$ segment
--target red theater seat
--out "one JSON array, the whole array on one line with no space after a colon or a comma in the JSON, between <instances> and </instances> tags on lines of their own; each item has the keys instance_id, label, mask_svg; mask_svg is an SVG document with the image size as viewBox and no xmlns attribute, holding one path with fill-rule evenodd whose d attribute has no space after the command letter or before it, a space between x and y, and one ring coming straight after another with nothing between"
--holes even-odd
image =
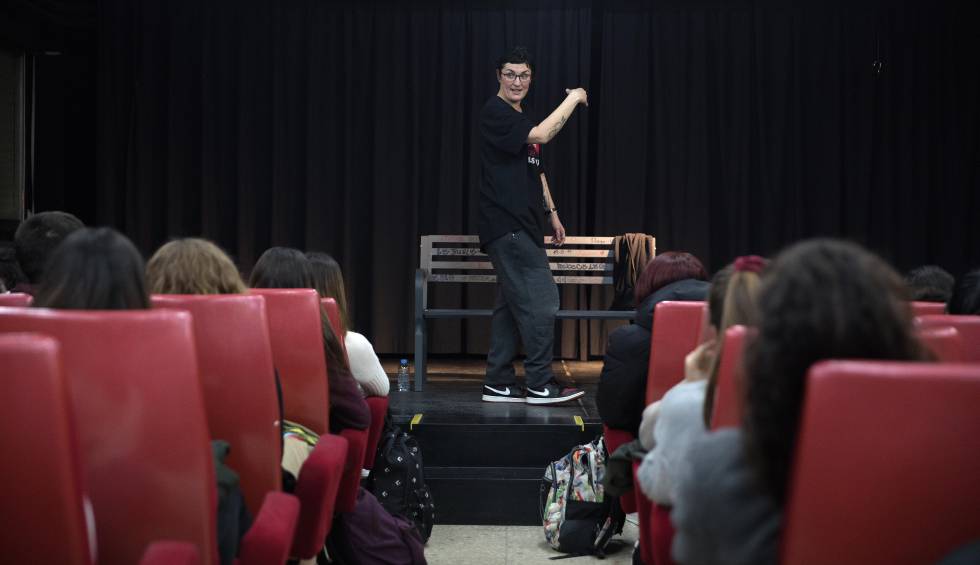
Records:
<instances>
[{"instance_id":1,"label":"red theater seat","mask_svg":"<svg viewBox=\"0 0 980 565\"><path fill-rule=\"evenodd\" d=\"M909 303L913 316L934 315L941 315L945 314L945 304L940 302L913 301Z\"/></svg>"},{"instance_id":2,"label":"red theater seat","mask_svg":"<svg viewBox=\"0 0 980 565\"><path fill-rule=\"evenodd\" d=\"M744 351L748 341L754 338L757 332L754 328L737 325L726 330L715 391L711 423L712 430L724 427L738 427L741 423L741 398L739 390L742 380Z\"/></svg>"},{"instance_id":3,"label":"red theater seat","mask_svg":"<svg viewBox=\"0 0 980 565\"><path fill-rule=\"evenodd\" d=\"M334 298L321 298L321 304L328 318L332 330L339 341L346 355L345 333L342 329L340 317L339 308Z\"/></svg>"},{"instance_id":4,"label":"red theater seat","mask_svg":"<svg viewBox=\"0 0 980 565\"><path fill-rule=\"evenodd\" d=\"M63 378L58 343L52 338L35 334L0 334L0 384L5 400L0 416L0 482L4 486L3 502L0 506L0 549L5 563L32 563L42 556L47 562L74 565L87 565L93 563L83 507L84 488L76 435L73 425L67 384Z\"/></svg>"},{"instance_id":5,"label":"red theater seat","mask_svg":"<svg viewBox=\"0 0 980 565\"><path fill-rule=\"evenodd\" d=\"M329 429L329 398L326 362L324 352L320 302L316 291L311 289L251 289L250 293L265 296L274 364L279 373L282 390L285 418L303 424L321 436L327 434Z\"/></svg>"},{"instance_id":6,"label":"red theater seat","mask_svg":"<svg viewBox=\"0 0 980 565\"><path fill-rule=\"evenodd\" d=\"M627 431L610 428L603 424L603 435L606 451L610 455L622 445L632 442L637 438ZM636 504L636 496L639 488L636 488L623 494L619 499L620 505L624 512L628 514L637 511ZM640 493L639 496L644 496Z\"/></svg>"},{"instance_id":7,"label":"red theater seat","mask_svg":"<svg viewBox=\"0 0 980 565\"><path fill-rule=\"evenodd\" d=\"M955 327L960 337L963 360L967 362L980 362L980 316L966 315L926 315L915 318L918 328Z\"/></svg>"},{"instance_id":8,"label":"red theater seat","mask_svg":"<svg viewBox=\"0 0 980 565\"><path fill-rule=\"evenodd\" d=\"M265 299L260 295L154 295L151 300L154 307L184 310L192 314L198 361L210 436L230 442L231 450L226 463L238 473L242 490L249 508L258 510L267 492L281 491L281 438L280 418L268 326L265 310Z\"/></svg>"},{"instance_id":9,"label":"red theater seat","mask_svg":"<svg viewBox=\"0 0 980 565\"><path fill-rule=\"evenodd\" d=\"M31 305L33 301L33 297L31 295L24 293L0 293L0 306L15 307L26 307Z\"/></svg>"},{"instance_id":10,"label":"red theater seat","mask_svg":"<svg viewBox=\"0 0 980 565\"><path fill-rule=\"evenodd\" d=\"M243 491L250 508L259 508L267 493L281 490L281 433L272 355L264 295L154 295L152 299L154 307L186 310L192 313L211 436L227 440L233 446L227 463L239 473ZM296 557L306 559L314 557L329 529L335 509L334 497L325 502L320 494L300 500L303 516L293 532L288 533L292 548L307 548L305 553L292 553ZM346 445L334 438L324 441L322 436L320 450L340 450L340 458L327 457L324 464L318 464L323 458L319 457L303 466L302 481L308 481L336 493L344 470ZM311 491L297 487L296 493ZM298 517L286 517L295 523Z\"/></svg>"},{"instance_id":11,"label":"red theater seat","mask_svg":"<svg viewBox=\"0 0 980 565\"><path fill-rule=\"evenodd\" d=\"M363 468L372 470L375 459L378 444L381 435L383 431L385 419L388 411L389 401L388 397L380 397L370 396L365 398L371 413L371 423L368 431L367 444L364 460Z\"/></svg>"},{"instance_id":12,"label":"red theater seat","mask_svg":"<svg viewBox=\"0 0 980 565\"><path fill-rule=\"evenodd\" d=\"M682 380L684 376L684 361L687 354L697 347L701 333L701 327L706 304L702 302L667 301L657 304L654 314L650 356L647 379L646 402L648 404L660 399L670 388Z\"/></svg>"},{"instance_id":13,"label":"red theater seat","mask_svg":"<svg viewBox=\"0 0 980 565\"><path fill-rule=\"evenodd\" d=\"M171 311L90 312L15 308L0 308L0 332L27 331L49 334L59 340L78 435L83 474L95 513L99 564L128 564L138 562L151 541L163 539L193 543L205 564L216 561L215 480L190 319L188 313Z\"/></svg>"},{"instance_id":14,"label":"red theater seat","mask_svg":"<svg viewBox=\"0 0 980 565\"><path fill-rule=\"evenodd\" d=\"M927 328L917 328L917 336L924 346L935 355L937 360L943 362L961 362L966 361L962 347L962 341L956 328L952 327L937 327Z\"/></svg>"},{"instance_id":15,"label":"red theater seat","mask_svg":"<svg viewBox=\"0 0 980 565\"><path fill-rule=\"evenodd\" d=\"M829 361L816 364L809 372L792 479L788 493L781 562L803 565L833 563L839 565L886 563L896 565L934 563L953 549L980 537L980 520L976 520L980 502L980 452L976 449L980 418L980 365L927 363Z\"/></svg>"}]
</instances>

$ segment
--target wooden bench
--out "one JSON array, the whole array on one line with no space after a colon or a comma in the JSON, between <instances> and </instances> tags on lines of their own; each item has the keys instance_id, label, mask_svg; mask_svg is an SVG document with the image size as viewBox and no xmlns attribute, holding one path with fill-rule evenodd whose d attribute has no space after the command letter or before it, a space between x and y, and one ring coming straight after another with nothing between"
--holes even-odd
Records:
<instances>
[{"instance_id":1,"label":"wooden bench","mask_svg":"<svg viewBox=\"0 0 980 565\"><path fill-rule=\"evenodd\" d=\"M478 237L470 235L430 235L421 237L420 266L415 275L415 391L422 391L426 380L427 344L427 319L491 317L493 309L435 309L428 306L428 285L446 283L496 283L496 277L487 255L480 251ZM547 236L545 242L556 284L612 285L615 254L613 237L567 237L563 247L550 247L552 237ZM613 320L632 320L636 313L632 310L560 310L556 313L558 319Z\"/></svg>"}]
</instances>

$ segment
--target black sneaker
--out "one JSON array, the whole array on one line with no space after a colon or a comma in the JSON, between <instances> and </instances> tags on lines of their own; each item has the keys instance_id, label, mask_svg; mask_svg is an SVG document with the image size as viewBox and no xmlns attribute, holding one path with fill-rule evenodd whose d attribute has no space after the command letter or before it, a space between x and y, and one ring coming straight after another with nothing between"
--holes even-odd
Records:
<instances>
[{"instance_id":1,"label":"black sneaker","mask_svg":"<svg viewBox=\"0 0 980 565\"><path fill-rule=\"evenodd\" d=\"M482 400L488 402L525 403L525 397L521 387L514 385L497 386L483 385L483 391Z\"/></svg>"},{"instance_id":2,"label":"black sneaker","mask_svg":"<svg viewBox=\"0 0 980 565\"><path fill-rule=\"evenodd\" d=\"M526 404L547 405L560 403L579 398L585 394L585 392L574 388L564 387L554 380L539 388L527 387Z\"/></svg>"}]
</instances>

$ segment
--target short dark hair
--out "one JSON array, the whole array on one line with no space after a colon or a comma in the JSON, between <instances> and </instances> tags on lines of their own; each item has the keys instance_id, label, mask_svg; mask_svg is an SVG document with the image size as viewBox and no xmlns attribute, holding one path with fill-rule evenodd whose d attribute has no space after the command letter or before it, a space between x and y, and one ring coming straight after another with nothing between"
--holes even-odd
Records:
<instances>
[{"instance_id":1,"label":"short dark hair","mask_svg":"<svg viewBox=\"0 0 980 565\"><path fill-rule=\"evenodd\" d=\"M44 277L41 282L34 301L34 306L64 309L106 310L147 309L150 305L145 280L143 258L132 243L123 235L110 228L83 228L69 235L52 253Z\"/></svg>"},{"instance_id":2,"label":"short dark hair","mask_svg":"<svg viewBox=\"0 0 980 565\"><path fill-rule=\"evenodd\" d=\"M636 304L640 304L650 295L667 285L680 280L691 279L706 281L708 277L704 266L696 257L686 252L665 252L653 258L646 266L638 278L635 287Z\"/></svg>"},{"instance_id":3,"label":"short dark hair","mask_svg":"<svg viewBox=\"0 0 980 565\"><path fill-rule=\"evenodd\" d=\"M496 70L499 71L507 64L526 64L533 74L534 68L529 51L524 46L514 46L506 53L499 57L496 63Z\"/></svg>"},{"instance_id":4,"label":"short dark hair","mask_svg":"<svg viewBox=\"0 0 980 565\"><path fill-rule=\"evenodd\" d=\"M947 312L950 314L967 315L980 315L980 269L976 269L964 275L957 282L947 305Z\"/></svg>"},{"instance_id":5,"label":"short dark hair","mask_svg":"<svg viewBox=\"0 0 980 565\"><path fill-rule=\"evenodd\" d=\"M71 233L85 226L78 218L71 214L59 211L48 211L33 215L21 222L15 233L14 240L17 258L23 272L31 283L36 284L41 280L47 260L56 247Z\"/></svg>"},{"instance_id":6,"label":"short dark hair","mask_svg":"<svg viewBox=\"0 0 980 565\"><path fill-rule=\"evenodd\" d=\"M951 297L955 281L953 276L947 271L936 265L925 265L910 270L905 276L905 281L909 289L911 299L916 301L939 302L946 303Z\"/></svg>"},{"instance_id":7,"label":"short dark hair","mask_svg":"<svg viewBox=\"0 0 980 565\"><path fill-rule=\"evenodd\" d=\"M13 246L5 244L0 246L0 292L11 291L17 286L28 281L20 267L16 257L16 252Z\"/></svg>"},{"instance_id":8,"label":"short dark hair","mask_svg":"<svg viewBox=\"0 0 980 565\"><path fill-rule=\"evenodd\" d=\"M757 338L749 345L745 355L745 410L742 417L746 449L759 484L781 504L785 502L786 489L794 454L808 370L815 362L826 359L923 360L923 351L913 333L911 311L907 301L907 291L899 275L881 259L855 244L836 240L816 239L797 244L782 252L766 271L758 299L760 320Z\"/></svg>"}]
</instances>

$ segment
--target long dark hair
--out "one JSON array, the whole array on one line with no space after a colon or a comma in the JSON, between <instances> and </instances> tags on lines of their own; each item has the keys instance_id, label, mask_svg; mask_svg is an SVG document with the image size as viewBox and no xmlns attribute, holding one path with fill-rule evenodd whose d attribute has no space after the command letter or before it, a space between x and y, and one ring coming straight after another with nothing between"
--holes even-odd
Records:
<instances>
[{"instance_id":1,"label":"long dark hair","mask_svg":"<svg viewBox=\"0 0 980 565\"><path fill-rule=\"evenodd\" d=\"M254 266L249 279L249 286L253 288L303 288L316 289L312 268L309 261L303 253L297 249L281 247L272 247L263 253ZM321 307L320 314L326 360L330 369L342 369L349 373L349 367L344 353L337 336L334 333L325 313Z\"/></svg>"},{"instance_id":2,"label":"long dark hair","mask_svg":"<svg viewBox=\"0 0 980 565\"><path fill-rule=\"evenodd\" d=\"M306 256L310 262L317 290L322 298L333 298L337 303L343 332L349 330L351 326L348 311L345 283L342 271L337 261L327 253L319 252L307 252Z\"/></svg>"},{"instance_id":3,"label":"long dark hair","mask_svg":"<svg viewBox=\"0 0 980 565\"><path fill-rule=\"evenodd\" d=\"M921 349L913 335L905 285L897 273L876 256L854 244L835 240L818 239L799 243L782 252L770 266L761 288L758 300L760 319L758 336L748 348L746 355L746 402L743 417L747 453L762 487L781 504L785 501L785 493L795 447L805 388L805 376L810 366L822 359L872 359L917 360L923 358Z\"/></svg>"},{"instance_id":4,"label":"long dark hair","mask_svg":"<svg viewBox=\"0 0 980 565\"><path fill-rule=\"evenodd\" d=\"M48 261L33 306L63 309L113 310L146 309L150 307L144 273L144 261L132 243L123 235L111 228L83 228L73 232L55 248Z\"/></svg>"}]
</instances>

